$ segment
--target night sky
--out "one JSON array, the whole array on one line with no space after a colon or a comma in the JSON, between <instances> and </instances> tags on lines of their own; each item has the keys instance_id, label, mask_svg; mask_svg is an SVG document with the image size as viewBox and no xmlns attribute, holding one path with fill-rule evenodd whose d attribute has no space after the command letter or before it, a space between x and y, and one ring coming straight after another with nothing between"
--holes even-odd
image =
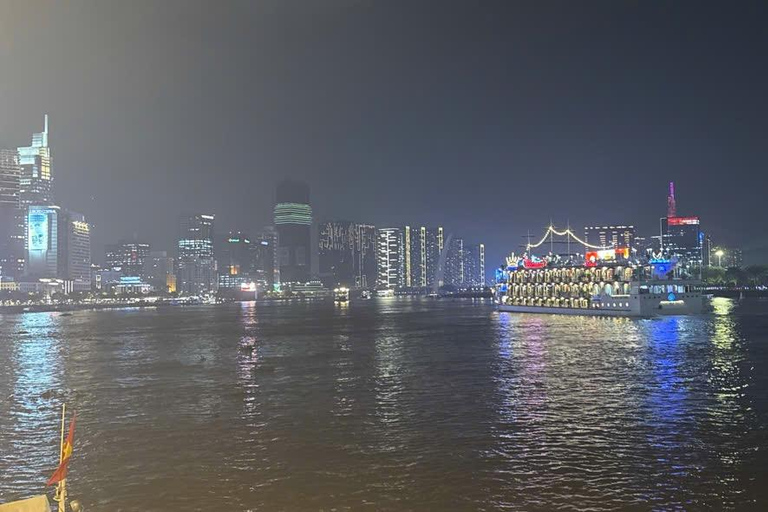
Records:
<instances>
[{"instance_id":1,"label":"night sky","mask_svg":"<svg viewBox=\"0 0 768 512\"><path fill-rule=\"evenodd\" d=\"M0 0L0 148L28 144L32 131L41 131L44 112L50 115L57 202L87 215L95 226L92 256L102 262L104 244L135 235L162 249L172 249L177 215L183 211L214 212L219 234L233 228L253 232L270 223L274 186L284 176L308 181L317 219L340 218L383 226L407 223L445 226L447 232L487 244L489 267L518 245L527 231L539 234L549 222L581 228L587 223L634 223L644 235L656 234L659 217L665 214L667 181L676 181L678 213L701 216L703 229L720 242L768 250L768 29L768 2L629 2L267 1L198 3L193 1L49 2Z\"/></svg>"}]
</instances>

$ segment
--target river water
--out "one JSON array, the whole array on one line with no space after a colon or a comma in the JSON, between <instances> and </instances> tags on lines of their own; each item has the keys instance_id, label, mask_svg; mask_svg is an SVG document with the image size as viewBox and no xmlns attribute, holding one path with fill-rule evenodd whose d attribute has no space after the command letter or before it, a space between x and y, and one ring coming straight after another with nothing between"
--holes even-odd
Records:
<instances>
[{"instance_id":1,"label":"river water","mask_svg":"<svg viewBox=\"0 0 768 512\"><path fill-rule=\"evenodd\" d=\"M224 306L0 315L0 502L40 493L57 463L60 405L64 400L78 412L74 457L70 466L69 490L93 511L346 510L484 510L747 509L764 507L768 496L768 305L748 307L717 298L713 315L636 320L500 313L482 302L395 298L338 304L236 304Z\"/></svg>"}]
</instances>

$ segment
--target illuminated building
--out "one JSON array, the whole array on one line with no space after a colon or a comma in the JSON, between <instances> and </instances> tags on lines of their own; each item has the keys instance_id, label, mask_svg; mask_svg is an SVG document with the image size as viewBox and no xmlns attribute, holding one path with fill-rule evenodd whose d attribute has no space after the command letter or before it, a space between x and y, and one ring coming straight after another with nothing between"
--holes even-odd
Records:
<instances>
[{"instance_id":1,"label":"illuminated building","mask_svg":"<svg viewBox=\"0 0 768 512\"><path fill-rule=\"evenodd\" d=\"M66 234L62 238L62 245L64 260L61 278L72 281L74 291L88 291L91 287L90 277L91 257L90 232L90 226L83 215L65 211L63 228L67 229Z\"/></svg>"},{"instance_id":2,"label":"illuminated building","mask_svg":"<svg viewBox=\"0 0 768 512\"><path fill-rule=\"evenodd\" d=\"M442 226L435 228L403 226L405 248L404 254L405 270L405 288L424 289L433 286L437 278L438 266L444 242L444 234Z\"/></svg>"},{"instance_id":3,"label":"illuminated building","mask_svg":"<svg viewBox=\"0 0 768 512\"><path fill-rule=\"evenodd\" d=\"M195 295L209 293L215 291L216 283L216 266L214 258L214 215L204 214L193 214L191 215L182 215L179 220L178 256L177 261L177 289L181 294Z\"/></svg>"},{"instance_id":4,"label":"illuminated building","mask_svg":"<svg viewBox=\"0 0 768 512\"><path fill-rule=\"evenodd\" d=\"M627 247L631 249L635 248L635 238L636 236L635 227L631 225L627 226L623 225L610 225L608 226L588 226L584 228L585 242L603 247L613 246L614 248L619 247Z\"/></svg>"},{"instance_id":5,"label":"illuminated building","mask_svg":"<svg viewBox=\"0 0 768 512\"><path fill-rule=\"evenodd\" d=\"M115 284L114 289L115 293L119 295L122 294L133 294L144 295L150 293L151 289L151 285L142 281L140 277L136 276L122 276L117 284Z\"/></svg>"},{"instance_id":6,"label":"illuminated building","mask_svg":"<svg viewBox=\"0 0 768 512\"><path fill-rule=\"evenodd\" d=\"M377 279L376 256L376 230L375 226L342 221L329 221L320 225L318 234L319 264L320 275L324 285L329 287L368 288L375 287Z\"/></svg>"},{"instance_id":7,"label":"illuminated building","mask_svg":"<svg viewBox=\"0 0 768 512\"><path fill-rule=\"evenodd\" d=\"M174 293L176 290L176 280L174 259L168 256L166 251L152 251L149 255L145 263L144 274L150 285L157 291L168 293Z\"/></svg>"},{"instance_id":8,"label":"illuminated building","mask_svg":"<svg viewBox=\"0 0 768 512\"><path fill-rule=\"evenodd\" d=\"M667 217L677 217L676 201L675 197L675 193L674 182L669 182L669 191L667 201Z\"/></svg>"},{"instance_id":9,"label":"illuminated building","mask_svg":"<svg viewBox=\"0 0 768 512\"><path fill-rule=\"evenodd\" d=\"M661 219L662 252L669 257L676 257L685 262L698 264L702 262L702 238L700 230L700 221L698 217L666 217Z\"/></svg>"},{"instance_id":10,"label":"illuminated building","mask_svg":"<svg viewBox=\"0 0 768 512\"><path fill-rule=\"evenodd\" d=\"M413 285L413 275L414 261L412 248L414 247L413 229L409 226L403 226L403 238L404 248L403 257L404 273L403 278L405 288L411 288Z\"/></svg>"},{"instance_id":11,"label":"illuminated building","mask_svg":"<svg viewBox=\"0 0 768 512\"><path fill-rule=\"evenodd\" d=\"M250 237L240 232L230 232L226 240L222 256L219 262L219 266L222 272L231 275L235 275L250 274L253 266L252 260L253 256L251 248L251 242Z\"/></svg>"},{"instance_id":12,"label":"illuminated building","mask_svg":"<svg viewBox=\"0 0 768 512\"><path fill-rule=\"evenodd\" d=\"M704 235L700 229L700 219L696 216L678 216L676 202L674 194L674 183L670 182L669 186L668 207L668 216L660 219L660 234L661 250L664 255L677 258L684 264L694 264L701 265L704 259L703 252Z\"/></svg>"},{"instance_id":13,"label":"illuminated building","mask_svg":"<svg viewBox=\"0 0 768 512\"><path fill-rule=\"evenodd\" d=\"M20 190L20 202L23 208L33 204L43 205L53 203L52 185L53 181L51 151L49 145L48 116L44 116L44 129L41 133L33 133L31 145L18 148L19 160L21 167Z\"/></svg>"},{"instance_id":14,"label":"illuminated building","mask_svg":"<svg viewBox=\"0 0 768 512\"><path fill-rule=\"evenodd\" d=\"M261 290L272 291L279 289L280 285L280 272L277 264L278 237L277 232L273 227L268 227L261 233L256 236L251 244L254 280Z\"/></svg>"},{"instance_id":15,"label":"illuminated building","mask_svg":"<svg viewBox=\"0 0 768 512\"><path fill-rule=\"evenodd\" d=\"M461 238L451 238L446 257L444 275L444 285L453 286L459 288L465 286L465 270L466 266L465 261L465 255L464 240Z\"/></svg>"},{"instance_id":16,"label":"illuminated building","mask_svg":"<svg viewBox=\"0 0 768 512\"><path fill-rule=\"evenodd\" d=\"M274 223L278 236L278 263L281 283L287 283L308 282L310 275L312 254L311 249L311 237L312 211L309 200L309 187L305 183L289 180L285 180L278 184L276 194L276 202L274 208Z\"/></svg>"},{"instance_id":17,"label":"illuminated building","mask_svg":"<svg viewBox=\"0 0 768 512\"><path fill-rule=\"evenodd\" d=\"M24 270L24 221L19 198L20 188L21 169L17 150L0 150L0 278L8 278L15 279L21 276Z\"/></svg>"},{"instance_id":18,"label":"illuminated building","mask_svg":"<svg viewBox=\"0 0 768 512\"><path fill-rule=\"evenodd\" d=\"M238 291L249 287L250 283L254 283L254 277L251 275L254 268L252 245L250 237L240 232L230 232L226 240L219 263L220 273L218 277L218 286L220 290Z\"/></svg>"},{"instance_id":19,"label":"illuminated building","mask_svg":"<svg viewBox=\"0 0 768 512\"><path fill-rule=\"evenodd\" d=\"M28 209L27 220L27 275L34 278L60 279L72 282L71 288L75 291L90 290L91 276L90 226L82 215L53 206L30 205Z\"/></svg>"},{"instance_id":20,"label":"illuminated building","mask_svg":"<svg viewBox=\"0 0 768 512\"><path fill-rule=\"evenodd\" d=\"M143 276L146 263L151 251L150 243L126 240L122 240L117 243L105 246L105 263L106 267L114 270L121 270L124 276Z\"/></svg>"},{"instance_id":21,"label":"illuminated building","mask_svg":"<svg viewBox=\"0 0 768 512\"><path fill-rule=\"evenodd\" d=\"M485 249L484 244L476 244L472 245L464 244L464 282L465 286L470 287L485 286Z\"/></svg>"},{"instance_id":22,"label":"illuminated building","mask_svg":"<svg viewBox=\"0 0 768 512\"><path fill-rule=\"evenodd\" d=\"M56 206L45 206L33 205L28 208L27 215L27 266L26 271L28 275L39 278L57 278L59 267L59 222L61 215L61 209Z\"/></svg>"},{"instance_id":23,"label":"illuminated building","mask_svg":"<svg viewBox=\"0 0 768 512\"><path fill-rule=\"evenodd\" d=\"M377 233L377 270L378 274L377 287L381 289L390 289L401 288L405 286L405 246L404 229L398 228L380 228Z\"/></svg>"}]
</instances>

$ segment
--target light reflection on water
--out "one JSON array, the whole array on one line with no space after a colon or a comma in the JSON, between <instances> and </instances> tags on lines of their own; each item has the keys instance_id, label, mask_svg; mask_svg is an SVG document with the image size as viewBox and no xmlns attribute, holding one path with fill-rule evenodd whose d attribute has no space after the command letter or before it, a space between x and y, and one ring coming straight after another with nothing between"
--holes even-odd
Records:
<instances>
[{"instance_id":1,"label":"light reflection on water","mask_svg":"<svg viewBox=\"0 0 768 512\"><path fill-rule=\"evenodd\" d=\"M636 320L508 314L465 302L415 300L394 298L345 304L268 305L248 303L218 308L81 312L68 317L46 313L1 317L0 356L6 367L0 379L0 481L0 499L7 500L41 492L45 479L55 466L59 404L65 396L80 415L71 487L92 509L157 510L221 509L244 510L461 510L746 508L765 496L754 476L765 464L768 381L759 370L768 364L767 316L746 314L730 301L716 301L713 315Z\"/></svg>"}]
</instances>

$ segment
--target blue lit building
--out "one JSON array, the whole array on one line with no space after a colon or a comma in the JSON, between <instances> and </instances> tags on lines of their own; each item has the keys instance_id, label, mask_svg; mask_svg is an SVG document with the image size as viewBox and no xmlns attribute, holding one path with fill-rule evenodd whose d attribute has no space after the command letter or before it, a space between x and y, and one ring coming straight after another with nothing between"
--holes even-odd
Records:
<instances>
[{"instance_id":1,"label":"blue lit building","mask_svg":"<svg viewBox=\"0 0 768 512\"><path fill-rule=\"evenodd\" d=\"M75 291L90 291L91 279L90 227L82 215L62 209L57 206L30 205L27 211L27 276L35 279L44 278L66 280L72 283L71 289Z\"/></svg>"}]
</instances>

